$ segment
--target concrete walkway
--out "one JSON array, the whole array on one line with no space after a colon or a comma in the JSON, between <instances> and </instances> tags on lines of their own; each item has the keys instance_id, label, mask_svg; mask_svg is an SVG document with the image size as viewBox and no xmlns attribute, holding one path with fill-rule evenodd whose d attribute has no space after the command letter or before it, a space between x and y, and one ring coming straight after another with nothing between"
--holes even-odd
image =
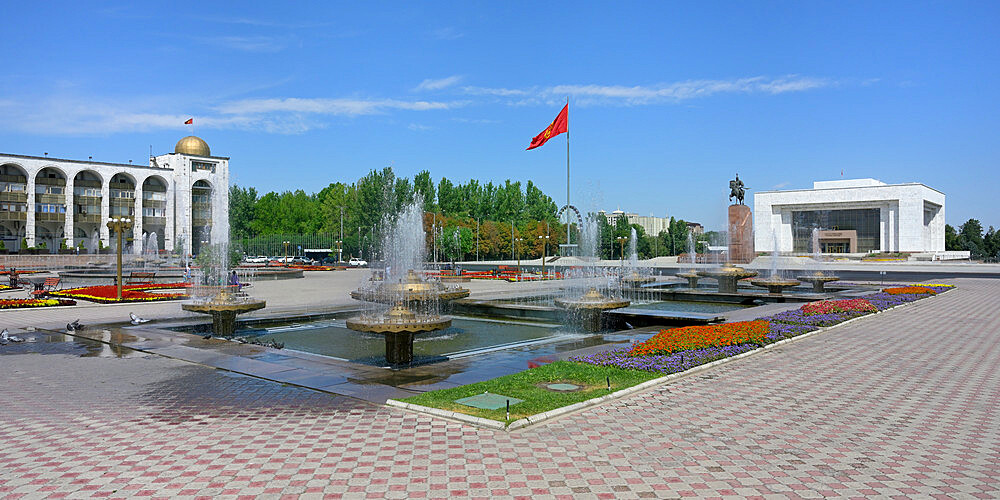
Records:
<instances>
[{"instance_id":1,"label":"concrete walkway","mask_svg":"<svg viewBox=\"0 0 1000 500\"><path fill-rule=\"evenodd\" d=\"M0 355L5 387L0 400L0 497L196 497L235 498L241 495L284 495L409 498L466 496L551 498L736 497L915 497L996 498L1000 493L1000 288L991 280L960 279L957 290L808 338L767 354L754 356L650 391L510 434L485 430L158 357L81 357L75 353Z\"/></svg>"}]
</instances>

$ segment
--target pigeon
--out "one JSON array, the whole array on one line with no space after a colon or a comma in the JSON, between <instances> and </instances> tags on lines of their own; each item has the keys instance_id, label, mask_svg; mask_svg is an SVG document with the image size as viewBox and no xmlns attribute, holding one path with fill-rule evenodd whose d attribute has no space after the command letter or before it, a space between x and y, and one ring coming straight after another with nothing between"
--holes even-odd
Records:
<instances>
[{"instance_id":1,"label":"pigeon","mask_svg":"<svg viewBox=\"0 0 1000 500\"><path fill-rule=\"evenodd\" d=\"M5 327L0 333L0 345L5 345L9 342L19 343L20 342L24 342L24 339L19 337L15 335L10 335L8 330Z\"/></svg>"},{"instance_id":2,"label":"pigeon","mask_svg":"<svg viewBox=\"0 0 1000 500\"><path fill-rule=\"evenodd\" d=\"M207 340L212 338L212 334L210 333L208 334L203 336L202 338Z\"/></svg>"},{"instance_id":3,"label":"pigeon","mask_svg":"<svg viewBox=\"0 0 1000 500\"><path fill-rule=\"evenodd\" d=\"M151 320L141 318L133 313L131 311L129 315L130 317L130 321L132 325L137 325L145 323L150 321Z\"/></svg>"},{"instance_id":4,"label":"pigeon","mask_svg":"<svg viewBox=\"0 0 1000 500\"><path fill-rule=\"evenodd\" d=\"M73 322L66 325L66 330L71 333L84 328L84 327L85 326L80 323L79 319L78 319L74 321Z\"/></svg>"},{"instance_id":5,"label":"pigeon","mask_svg":"<svg viewBox=\"0 0 1000 500\"><path fill-rule=\"evenodd\" d=\"M628 329L634 329L634 328L630 323L626 322L624 322Z\"/></svg>"}]
</instances>

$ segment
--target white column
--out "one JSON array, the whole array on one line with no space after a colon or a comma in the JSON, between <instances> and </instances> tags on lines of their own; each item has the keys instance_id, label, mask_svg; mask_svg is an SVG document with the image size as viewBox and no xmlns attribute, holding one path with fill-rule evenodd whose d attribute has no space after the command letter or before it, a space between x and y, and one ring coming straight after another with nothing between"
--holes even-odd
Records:
<instances>
[{"instance_id":1,"label":"white column","mask_svg":"<svg viewBox=\"0 0 1000 500\"><path fill-rule=\"evenodd\" d=\"M143 232L142 209L142 190L141 186L142 182L137 179L137 182L134 194L135 195L134 204L134 213L132 217L133 221L133 254L141 255L143 248Z\"/></svg>"},{"instance_id":2,"label":"white column","mask_svg":"<svg viewBox=\"0 0 1000 500\"><path fill-rule=\"evenodd\" d=\"M110 246L110 239L109 230L106 224L110 217L110 191L109 187L111 178L113 177L113 173L108 176L107 180L102 180L101 191L101 217L98 226L100 240L106 248Z\"/></svg>"},{"instance_id":3,"label":"white column","mask_svg":"<svg viewBox=\"0 0 1000 500\"><path fill-rule=\"evenodd\" d=\"M25 225L25 238L29 247L35 246L35 201L36 197L35 192L36 187L35 180L37 173L28 172L27 177L27 211Z\"/></svg>"},{"instance_id":4,"label":"white column","mask_svg":"<svg viewBox=\"0 0 1000 500\"><path fill-rule=\"evenodd\" d=\"M67 240L67 245L71 248L75 247L74 236L74 186L75 176L70 179L71 172L67 176L67 181L64 196L66 209L66 213L64 223L64 239Z\"/></svg>"}]
</instances>

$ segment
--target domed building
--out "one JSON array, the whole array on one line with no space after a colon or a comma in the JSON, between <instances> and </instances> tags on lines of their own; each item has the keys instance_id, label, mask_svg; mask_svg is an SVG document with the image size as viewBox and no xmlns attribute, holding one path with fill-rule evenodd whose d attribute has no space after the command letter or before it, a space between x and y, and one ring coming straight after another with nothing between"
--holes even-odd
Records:
<instances>
[{"instance_id":1,"label":"domed building","mask_svg":"<svg viewBox=\"0 0 1000 500\"><path fill-rule=\"evenodd\" d=\"M111 217L127 217L134 221L133 229L127 236L132 242L126 250L136 253L169 250L179 247L189 254L197 254L206 243L223 243L228 237L228 191L229 157L212 156L209 145L201 137L189 136L178 140L172 153L151 157L148 165L140 165L5 154L0 154L0 239L7 251L20 251L23 243L36 248L44 245L42 252L93 253L111 245L112 237L105 222Z\"/></svg>"}]
</instances>

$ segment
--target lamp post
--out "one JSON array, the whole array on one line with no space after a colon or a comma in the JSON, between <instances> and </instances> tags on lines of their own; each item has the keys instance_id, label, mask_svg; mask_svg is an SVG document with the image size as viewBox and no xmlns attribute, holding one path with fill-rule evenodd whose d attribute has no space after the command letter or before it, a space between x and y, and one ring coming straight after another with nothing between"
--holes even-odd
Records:
<instances>
[{"instance_id":1,"label":"lamp post","mask_svg":"<svg viewBox=\"0 0 1000 500\"><path fill-rule=\"evenodd\" d=\"M122 296L122 271L123 233L133 228L133 222L131 219L122 217L112 217L106 224L110 232L117 232L117 251L116 260L117 262L116 277L117 300L121 300Z\"/></svg>"},{"instance_id":2,"label":"lamp post","mask_svg":"<svg viewBox=\"0 0 1000 500\"><path fill-rule=\"evenodd\" d=\"M621 251L620 250L621 263L622 267L624 264L624 243L629 239L625 237L617 237L616 240L620 243Z\"/></svg>"},{"instance_id":3,"label":"lamp post","mask_svg":"<svg viewBox=\"0 0 1000 500\"><path fill-rule=\"evenodd\" d=\"M543 248L542 269L542 273L543 277L546 276L545 269L545 261L547 256L546 254L547 246L547 242L549 238L549 235L539 235L538 238L543 241Z\"/></svg>"},{"instance_id":4,"label":"lamp post","mask_svg":"<svg viewBox=\"0 0 1000 500\"><path fill-rule=\"evenodd\" d=\"M284 250L283 261L283 265L287 266L288 264L288 258L287 260L288 252L288 246L290 245L290 241L283 241Z\"/></svg>"},{"instance_id":5,"label":"lamp post","mask_svg":"<svg viewBox=\"0 0 1000 500\"><path fill-rule=\"evenodd\" d=\"M476 260L478 263L479 259L479 249L480 243L479 245L480 223L478 217L476 220L477 225L476 238Z\"/></svg>"},{"instance_id":6,"label":"lamp post","mask_svg":"<svg viewBox=\"0 0 1000 500\"><path fill-rule=\"evenodd\" d=\"M342 263L342 245L343 241L342 240L338 240L337 242L336 240L337 246L338 260L338 264Z\"/></svg>"},{"instance_id":7,"label":"lamp post","mask_svg":"<svg viewBox=\"0 0 1000 500\"><path fill-rule=\"evenodd\" d=\"M519 237L514 240L516 242L517 246L517 264L518 276L520 277L521 272L520 265L520 255L519 253L520 243L524 239Z\"/></svg>"}]
</instances>

